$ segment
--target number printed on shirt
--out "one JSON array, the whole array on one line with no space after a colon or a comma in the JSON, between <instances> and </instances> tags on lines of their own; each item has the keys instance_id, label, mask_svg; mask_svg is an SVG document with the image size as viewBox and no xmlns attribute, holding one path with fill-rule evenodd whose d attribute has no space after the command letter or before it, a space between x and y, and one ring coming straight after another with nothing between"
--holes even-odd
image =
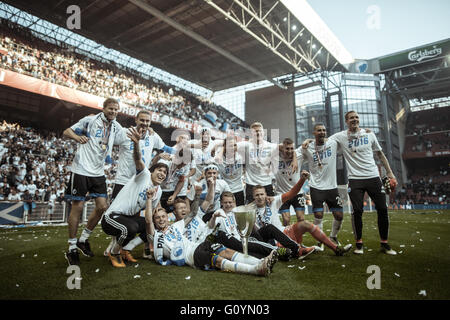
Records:
<instances>
[{"instance_id":1,"label":"number printed on shirt","mask_svg":"<svg viewBox=\"0 0 450 320\"><path fill-rule=\"evenodd\" d=\"M349 141L348 146L349 148L356 147L361 146L359 145L364 145L369 144L369 141L368 136L363 136L363 137Z\"/></svg>"}]
</instances>

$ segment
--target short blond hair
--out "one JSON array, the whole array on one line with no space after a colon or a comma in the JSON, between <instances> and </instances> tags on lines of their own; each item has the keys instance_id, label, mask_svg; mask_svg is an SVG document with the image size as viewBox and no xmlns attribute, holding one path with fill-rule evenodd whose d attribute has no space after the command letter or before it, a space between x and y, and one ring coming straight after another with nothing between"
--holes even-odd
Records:
<instances>
[{"instance_id":1,"label":"short blond hair","mask_svg":"<svg viewBox=\"0 0 450 320\"><path fill-rule=\"evenodd\" d=\"M255 122L251 124L250 128L255 128L253 127L260 126L262 129L263 127L263 126L261 122Z\"/></svg>"}]
</instances>

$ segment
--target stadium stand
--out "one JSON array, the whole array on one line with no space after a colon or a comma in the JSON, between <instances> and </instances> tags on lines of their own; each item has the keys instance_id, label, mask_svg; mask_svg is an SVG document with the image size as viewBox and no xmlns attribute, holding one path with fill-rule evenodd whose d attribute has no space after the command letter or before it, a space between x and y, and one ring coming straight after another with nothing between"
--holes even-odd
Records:
<instances>
[{"instance_id":1,"label":"stadium stand","mask_svg":"<svg viewBox=\"0 0 450 320\"><path fill-rule=\"evenodd\" d=\"M403 205L410 204L448 204L448 194L450 193L449 174L450 138L450 107L434 107L427 110L417 111L409 113L406 123L406 132L403 158L408 169L408 179L406 183L397 190L396 199L398 203Z\"/></svg>"},{"instance_id":2,"label":"stadium stand","mask_svg":"<svg viewBox=\"0 0 450 320\"><path fill-rule=\"evenodd\" d=\"M2 19L0 25L0 51L2 67L23 74L103 97L115 97L126 103L146 109L175 117L185 121L200 121L205 119L218 129L223 128L225 123L232 123L236 126L245 127L245 122L234 116L228 111L204 98L198 97L183 91L176 94L173 88L154 82L131 70L124 70L115 65L113 61L109 64L103 63L77 53L71 48L66 45L55 45L37 38L28 30L11 22Z\"/></svg>"}]
</instances>

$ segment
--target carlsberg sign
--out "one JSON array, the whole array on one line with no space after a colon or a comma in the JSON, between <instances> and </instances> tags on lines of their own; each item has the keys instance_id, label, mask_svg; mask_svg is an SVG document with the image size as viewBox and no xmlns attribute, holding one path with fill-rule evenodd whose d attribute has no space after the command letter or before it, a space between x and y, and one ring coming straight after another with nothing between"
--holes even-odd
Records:
<instances>
[{"instance_id":1,"label":"carlsberg sign","mask_svg":"<svg viewBox=\"0 0 450 320\"><path fill-rule=\"evenodd\" d=\"M428 59L435 57L436 57L442 54L442 49L441 47L433 46L433 49L429 50L428 49L420 50L416 50L409 52L408 57L409 60L413 62L419 62L423 60Z\"/></svg>"},{"instance_id":2,"label":"carlsberg sign","mask_svg":"<svg viewBox=\"0 0 450 320\"><path fill-rule=\"evenodd\" d=\"M396 68L400 68L411 64L425 62L431 59L445 56L450 54L450 40L445 40L447 41L443 41L418 48L412 49L395 54L379 59L380 71L384 71Z\"/></svg>"}]
</instances>

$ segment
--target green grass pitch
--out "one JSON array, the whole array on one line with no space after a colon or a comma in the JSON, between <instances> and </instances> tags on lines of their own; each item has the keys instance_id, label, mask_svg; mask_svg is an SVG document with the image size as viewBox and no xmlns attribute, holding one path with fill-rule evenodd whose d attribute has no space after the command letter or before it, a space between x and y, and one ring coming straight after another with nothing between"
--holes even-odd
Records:
<instances>
[{"instance_id":1,"label":"green grass pitch","mask_svg":"<svg viewBox=\"0 0 450 320\"><path fill-rule=\"evenodd\" d=\"M215 271L199 271L189 267L161 266L152 261L141 259L142 247L136 248L132 253L140 261L121 269L114 269L102 254L109 240L98 225L89 240L96 257L88 258L81 255L81 289L68 289L67 280L69 276L63 253L67 248L67 226L52 226L0 229L0 266L1 282L0 299L71 299L146 299L169 300L254 300L381 299L450 299L450 210L441 211L431 210L427 211L390 211L390 245L399 253L396 257L379 253L379 239L375 213L370 212L363 215L364 228L363 233L365 252L361 257L350 252L342 257L336 257L330 249L311 255L304 261L277 262L272 273L268 278ZM354 243L351 227L350 215L346 214L339 238L342 244ZM367 282L372 273L366 271L371 264L380 267L380 289L368 289ZM332 216L328 214L324 219L324 229L328 235L331 228ZM304 238L305 245L313 245L316 241L307 233ZM312 216L308 214L307 219L312 221Z\"/></svg>"}]
</instances>

